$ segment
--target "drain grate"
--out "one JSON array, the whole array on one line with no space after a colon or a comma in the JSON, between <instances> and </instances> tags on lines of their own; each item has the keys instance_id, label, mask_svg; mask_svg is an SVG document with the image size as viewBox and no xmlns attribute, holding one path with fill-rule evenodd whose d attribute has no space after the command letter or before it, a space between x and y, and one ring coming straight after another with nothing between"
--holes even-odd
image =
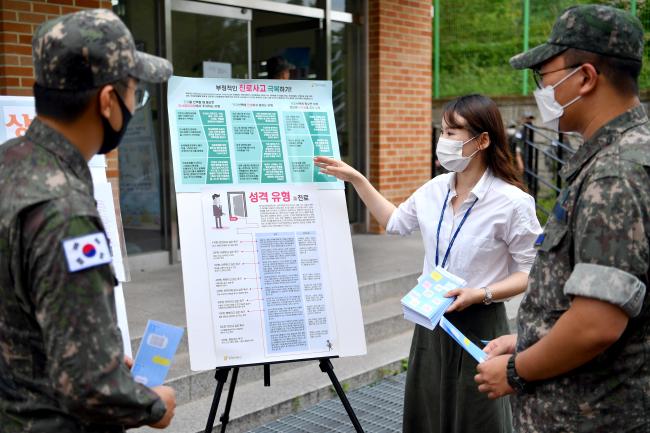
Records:
<instances>
[{"instance_id":1,"label":"drain grate","mask_svg":"<svg viewBox=\"0 0 650 433\"><path fill-rule=\"evenodd\" d=\"M403 403L406 373L402 373L385 379L375 384L358 389L347 394L349 400L362 426L367 433L400 433L402 426ZM249 433L349 433L355 431L339 398L335 397L304 410L287 416L250 431Z\"/></svg>"}]
</instances>

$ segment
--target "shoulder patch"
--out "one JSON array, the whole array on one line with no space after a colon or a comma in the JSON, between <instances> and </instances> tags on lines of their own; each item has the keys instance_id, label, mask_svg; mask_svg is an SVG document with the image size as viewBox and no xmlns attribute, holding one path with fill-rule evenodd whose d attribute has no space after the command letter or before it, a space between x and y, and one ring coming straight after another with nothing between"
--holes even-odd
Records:
<instances>
[{"instance_id":1,"label":"shoulder patch","mask_svg":"<svg viewBox=\"0 0 650 433\"><path fill-rule=\"evenodd\" d=\"M112 257L107 239L105 233L99 232L62 240L62 246L66 260L68 265L68 269L71 273L98 266L111 263Z\"/></svg>"}]
</instances>

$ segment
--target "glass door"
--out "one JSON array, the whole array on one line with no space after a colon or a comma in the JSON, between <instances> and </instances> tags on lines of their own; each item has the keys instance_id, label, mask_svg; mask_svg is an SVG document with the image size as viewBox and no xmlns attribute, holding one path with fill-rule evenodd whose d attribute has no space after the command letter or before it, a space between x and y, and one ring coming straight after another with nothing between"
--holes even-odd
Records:
<instances>
[{"instance_id":1,"label":"glass door","mask_svg":"<svg viewBox=\"0 0 650 433\"><path fill-rule=\"evenodd\" d=\"M174 0L172 4L171 19L171 55L175 75L189 77L232 78L251 78L250 43L250 32L251 10L243 8L237 8L184 0Z\"/></svg>"}]
</instances>

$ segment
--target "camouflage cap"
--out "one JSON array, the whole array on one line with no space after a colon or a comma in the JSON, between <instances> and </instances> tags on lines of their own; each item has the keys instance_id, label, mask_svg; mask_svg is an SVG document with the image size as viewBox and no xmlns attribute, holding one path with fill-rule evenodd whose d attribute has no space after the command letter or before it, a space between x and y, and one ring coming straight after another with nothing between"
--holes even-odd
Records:
<instances>
[{"instance_id":1,"label":"camouflage cap","mask_svg":"<svg viewBox=\"0 0 650 433\"><path fill-rule=\"evenodd\" d=\"M638 18L624 10L602 5L581 5L571 7L565 10L556 21L547 42L511 58L510 63L514 69L531 68L548 60L569 48L573 48L592 52L605 56L642 61L644 41L642 25Z\"/></svg>"},{"instance_id":2,"label":"camouflage cap","mask_svg":"<svg viewBox=\"0 0 650 433\"><path fill-rule=\"evenodd\" d=\"M172 73L171 63L165 59L137 51L132 35L120 18L108 9L91 9L65 15L46 22L38 28L33 38L33 57L36 83L45 88L65 90L89 90L130 76L146 82L159 82L166 81Z\"/></svg>"}]
</instances>

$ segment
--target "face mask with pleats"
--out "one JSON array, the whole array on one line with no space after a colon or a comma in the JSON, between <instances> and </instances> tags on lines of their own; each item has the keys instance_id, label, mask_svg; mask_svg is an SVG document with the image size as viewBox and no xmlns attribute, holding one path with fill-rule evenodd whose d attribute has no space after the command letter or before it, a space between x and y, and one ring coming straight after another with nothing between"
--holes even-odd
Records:
<instances>
[{"instance_id":1,"label":"face mask with pleats","mask_svg":"<svg viewBox=\"0 0 650 433\"><path fill-rule=\"evenodd\" d=\"M564 105L559 104L555 98L554 89L578 71L582 67L580 66L575 69L562 79L555 84L546 86L543 88L537 89L533 92L540 114L544 127L545 127L555 132L559 132L559 120L564 113L564 109L579 100L582 97L579 95L568 103Z\"/></svg>"},{"instance_id":2,"label":"face mask with pleats","mask_svg":"<svg viewBox=\"0 0 650 433\"><path fill-rule=\"evenodd\" d=\"M468 143L479 136L477 135L465 141L453 140L446 138L440 137L437 143L436 152L437 157L441 164L446 170L454 172L461 172L465 170L473 157L474 157L479 150L479 148L469 156L465 157L462 154L464 144Z\"/></svg>"}]
</instances>

